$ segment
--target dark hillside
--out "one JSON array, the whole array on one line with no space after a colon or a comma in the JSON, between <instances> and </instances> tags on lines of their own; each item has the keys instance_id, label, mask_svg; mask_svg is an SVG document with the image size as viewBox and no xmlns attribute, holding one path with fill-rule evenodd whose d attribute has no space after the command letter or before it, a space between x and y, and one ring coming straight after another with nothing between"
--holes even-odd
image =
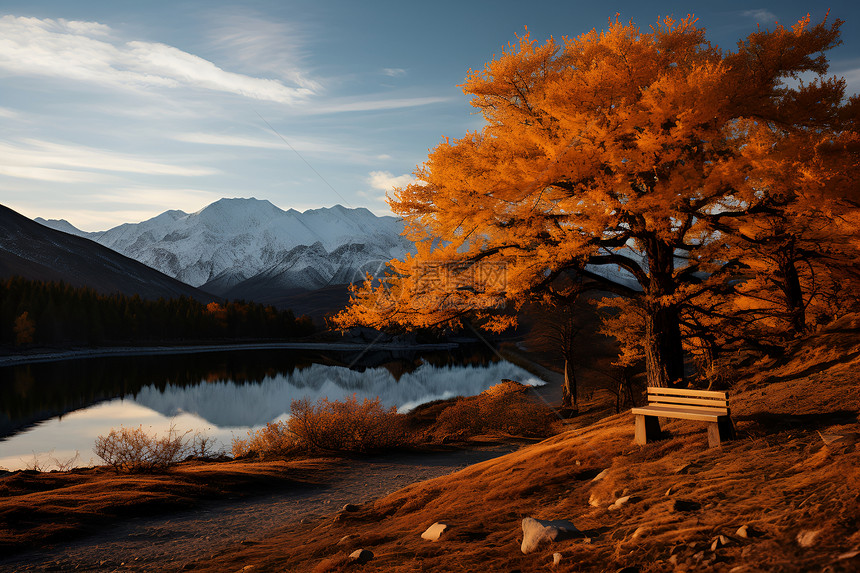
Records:
<instances>
[{"instance_id":1,"label":"dark hillside","mask_svg":"<svg viewBox=\"0 0 860 573\"><path fill-rule=\"evenodd\" d=\"M30 280L62 282L78 287L89 287L103 294L121 293L129 296L138 295L145 299L188 297L205 303L217 299L212 295L183 283L132 259L126 257L90 240L45 227L0 204L0 278L19 276Z\"/></svg>"}]
</instances>

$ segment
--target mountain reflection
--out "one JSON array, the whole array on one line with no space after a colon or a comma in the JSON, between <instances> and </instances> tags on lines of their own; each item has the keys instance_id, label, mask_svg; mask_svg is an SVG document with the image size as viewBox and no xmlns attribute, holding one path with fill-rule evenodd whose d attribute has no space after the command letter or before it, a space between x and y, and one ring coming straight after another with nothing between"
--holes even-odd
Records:
<instances>
[{"instance_id":1,"label":"mountain reflection","mask_svg":"<svg viewBox=\"0 0 860 573\"><path fill-rule=\"evenodd\" d=\"M384 367L368 368L361 372L343 367L315 364L303 369L266 378L257 384L249 385L218 381L190 386L175 386L169 383L164 389L151 385L142 388L133 398L134 402L152 409L167 417L175 416L181 413L191 413L218 427L259 426L288 414L291 400L303 398L316 399L326 397L332 400L342 399L355 394L359 400L380 397L383 404L405 410L425 402L460 395L476 395L506 377L533 385L543 384L521 368L507 362L498 362L484 366L436 366L424 364L397 377Z\"/></svg>"},{"instance_id":2,"label":"mountain reflection","mask_svg":"<svg viewBox=\"0 0 860 573\"><path fill-rule=\"evenodd\" d=\"M332 399L363 391L358 375L370 371L367 397L379 395L388 404L400 406L420 398L419 394L442 396L447 391L461 394L465 391L451 385L428 383L430 368L444 369L458 365L482 367L493 365L498 358L486 347L465 348L419 354L413 351L346 352L281 350L228 351L194 354L122 357L116 356L0 368L0 438L13 435L37 423L120 397L144 400L158 405L158 411L201 411L201 415L214 421L245 417L260 421L278 410L268 421L287 411L299 388L309 389L311 397L320 396L325 383L331 384ZM397 381L406 378L414 379L416 389L408 393ZM520 379L527 374L495 375L494 384L501 377ZM176 396L176 403L170 403L168 396ZM473 387L464 381L462 388ZM249 385L243 392L236 388Z\"/></svg>"}]
</instances>

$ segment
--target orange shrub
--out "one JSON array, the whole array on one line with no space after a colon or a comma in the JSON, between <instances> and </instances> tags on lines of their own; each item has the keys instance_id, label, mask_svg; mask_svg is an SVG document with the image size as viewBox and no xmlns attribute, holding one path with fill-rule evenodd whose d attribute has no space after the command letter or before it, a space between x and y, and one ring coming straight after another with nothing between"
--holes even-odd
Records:
<instances>
[{"instance_id":1,"label":"orange shrub","mask_svg":"<svg viewBox=\"0 0 860 573\"><path fill-rule=\"evenodd\" d=\"M330 401L326 398L322 398L313 403L306 399L292 401L291 414L288 425L296 441L303 447L309 450L343 451L364 453L406 446L411 442L403 417L396 412L396 408L392 407L387 409L382 406L379 397L373 400L365 399L360 403L354 395L345 401Z\"/></svg>"}]
</instances>

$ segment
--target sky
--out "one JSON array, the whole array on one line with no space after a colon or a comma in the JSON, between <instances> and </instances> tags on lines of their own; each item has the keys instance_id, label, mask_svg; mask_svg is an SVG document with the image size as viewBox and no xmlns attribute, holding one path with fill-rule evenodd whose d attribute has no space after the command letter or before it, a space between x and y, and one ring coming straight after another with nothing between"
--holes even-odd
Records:
<instances>
[{"instance_id":1,"label":"sky","mask_svg":"<svg viewBox=\"0 0 860 573\"><path fill-rule=\"evenodd\" d=\"M646 28L663 17L694 14L712 42L729 51L757 26L791 25L810 12L814 24L824 18L828 5L787 0L702 2L443 0L429 2L358 0L284 0L235 3L218 0L132 1L0 0L0 203L32 218L65 219L85 231L104 230L126 222L140 222L173 208L192 213L223 197L254 197L300 211L339 204L389 215L384 194L411 181L413 171L444 137L458 138L483 124L459 86L470 69L480 69L527 28L533 39L575 37L594 28L603 30L615 14ZM829 4L831 18L843 19L843 44L829 53L830 74L846 78L849 94L860 93L860 2L841 0Z\"/></svg>"}]
</instances>

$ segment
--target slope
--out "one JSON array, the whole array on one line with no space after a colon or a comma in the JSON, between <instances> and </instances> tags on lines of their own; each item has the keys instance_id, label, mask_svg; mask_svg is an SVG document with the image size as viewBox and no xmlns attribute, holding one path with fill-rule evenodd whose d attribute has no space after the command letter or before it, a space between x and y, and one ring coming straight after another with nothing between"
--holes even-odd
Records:
<instances>
[{"instance_id":1,"label":"slope","mask_svg":"<svg viewBox=\"0 0 860 573\"><path fill-rule=\"evenodd\" d=\"M709 450L703 425L677 420L664 425L671 438L641 447L633 443L633 417L628 413L612 416L597 423L566 432L503 457L474 465L456 473L413 485L357 509L289 525L281 534L224 548L211 560L194 563L194 570L221 571L253 566L255 570L346 571L355 568L348 556L361 547L375 554L362 571L545 571L559 552L557 571L674 571L856 571L860 564L860 504L855 484L860 483L860 453L854 445L860 435L860 316L852 315L805 339L782 361L743 357L731 399L739 439ZM526 517L572 520L582 535L540 546L534 553L522 554L522 521ZM437 543L421 539L421 533L436 521L450 526Z\"/></svg>"},{"instance_id":2,"label":"slope","mask_svg":"<svg viewBox=\"0 0 860 573\"><path fill-rule=\"evenodd\" d=\"M22 276L27 279L45 281L63 281L74 286L89 287L106 294L121 293L131 296L136 294L148 299L167 298L186 296L205 302L213 300L214 296L170 277L137 261L122 255L91 240L52 229L35 222L0 204L0 277Z\"/></svg>"}]
</instances>

